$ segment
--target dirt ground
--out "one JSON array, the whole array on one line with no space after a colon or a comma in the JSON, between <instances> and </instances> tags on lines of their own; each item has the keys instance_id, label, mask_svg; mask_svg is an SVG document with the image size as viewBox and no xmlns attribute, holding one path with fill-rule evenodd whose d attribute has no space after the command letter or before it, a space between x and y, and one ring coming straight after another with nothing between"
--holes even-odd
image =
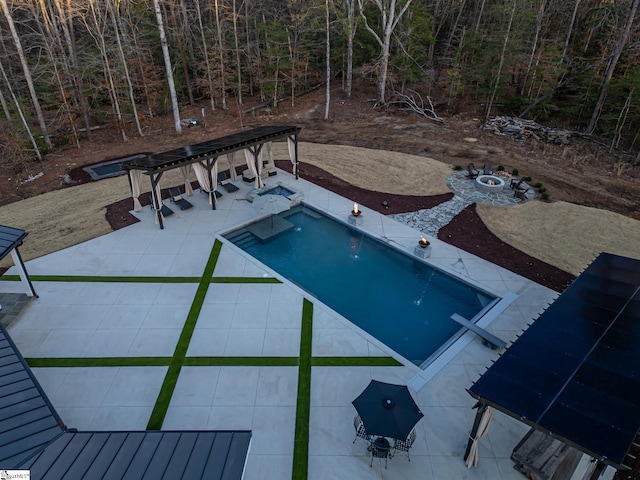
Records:
<instances>
[{"instance_id":1,"label":"dirt ground","mask_svg":"<svg viewBox=\"0 0 640 480\"><path fill-rule=\"evenodd\" d=\"M502 165L509 171L515 168L546 188L553 208L542 210L543 202L534 201L539 206L521 210L504 221L490 222L498 213L482 206L470 206L438 233L439 238L561 292L580 270L581 262L564 265L558 260L544 261L524 251L533 252L532 243L538 243L542 250L559 250L558 256L571 250L580 230L561 234L574 236L564 243L551 239L569 214L589 219L575 223L575 228L584 228L586 222L608 235L598 241L607 246L615 235L637 245L640 189L640 167L633 168L621 155L609 154L605 145L573 135L568 146L559 146L532 139L524 142L482 131L480 118L473 112L451 111L445 101L436 101L436 110L446 121L436 123L420 116L391 107L385 110L373 109L374 88L367 84L351 99L345 99L337 87L333 89L329 121L324 119L324 88L296 99L294 106L289 99L274 107L241 114L239 109L210 112L205 104L182 108L182 118L197 118L201 125L175 133L170 116L143 119L144 137L137 136L131 124L127 143L121 140L119 132L111 128L93 131L91 141L83 140L81 148L57 149L43 161L31 163L26 171L16 172L0 162L0 223L26 228L6 220L32 215L26 224L38 225L54 219L51 229L40 233L43 237L72 236L76 243L126 225L133 221L128 212L131 208L126 179L120 178L94 182L81 170L83 166L138 153L163 151L208 140L250 127L271 124L302 126L299 141L376 149L382 152L399 152L425 158L425 163L406 163L412 168L397 168L395 179L390 183L388 175L376 175L380 184L361 178L365 167L370 170L378 165L387 166L393 155L372 156L367 164L358 164L355 158L343 158L343 164L323 162L322 155L307 163L302 155L302 177L386 214L432 207L452 196L446 189L430 191L435 173L426 159L431 158L449 165L465 167L468 163ZM104 203L83 212L82 227L71 226L83 209L77 200L64 189L78 184L90 196L104 195ZM629 474L617 473L616 480L640 479L637 467ZM533 236L521 240L514 233L523 230L533 232ZM555 223L555 231L543 228L542 223L551 218ZM596 208L583 217L584 209L575 211L576 205ZM47 253L41 248L23 257L32 257ZM279 167L289 169L287 162L278 162ZM607 211L618 215L610 222ZM390 208L384 209L381 201L387 201Z\"/></svg>"}]
</instances>

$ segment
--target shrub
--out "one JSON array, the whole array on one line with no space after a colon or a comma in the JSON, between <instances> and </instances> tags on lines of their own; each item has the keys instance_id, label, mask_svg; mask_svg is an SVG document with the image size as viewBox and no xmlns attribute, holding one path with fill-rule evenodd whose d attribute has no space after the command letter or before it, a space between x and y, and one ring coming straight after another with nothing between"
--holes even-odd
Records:
<instances>
[{"instance_id":1,"label":"shrub","mask_svg":"<svg viewBox=\"0 0 640 480\"><path fill-rule=\"evenodd\" d=\"M543 187L542 187L538 189L538 192L542 194L548 191L547 190L547 189Z\"/></svg>"},{"instance_id":2,"label":"shrub","mask_svg":"<svg viewBox=\"0 0 640 480\"><path fill-rule=\"evenodd\" d=\"M540 188L542 187L542 183L538 182L534 184L534 188Z\"/></svg>"},{"instance_id":3,"label":"shrub","mask_svg":"<svg viewBox=\"0 0 640 480\"><path fill-rule=\"evenodd\" d=\"M459 171L463 169L462 168L460 165L455 165L454 168L455 171Z\"/></svg>"},{"instance_id":4,"label":"shrub","mask_svg":"<svg viewBox=\"0 0 640 480\"><path fill-rule=\"evenodd\" d=\"M517 176L519 174L519 170L515 168L512 171L512 175Z\"/></svg>"},{"instance_id":5,"label":"shrub","mask_svg":"<svg viewBox=\"0 0 640 480\"><path fill-rule=\"evenodd\" d=\"M503 171L505 170L504 166L500 165L497 167L497 171Z\"/></svg>"},{"instance_id":6,"label":"shrub","mask_svg":"<svg viewBox=\"0 0 640 480\"><path fill-rule=\"evenodd\" d=\"M527 182L531 182L532 178L530 176L526 176L525 178L524 176L524 180Z\"/></svg>"},{"instance_id":7,"label":"shrub","mask_svg":"<svg viewBox=\"0 0 640 480\"><path fill-rule=\"evenodd\" d=\"M545 201L549 199L549 195L546 191L542 193L541 192L541 196L542 200L546 200Z\"/></svg>"}]
</instances>

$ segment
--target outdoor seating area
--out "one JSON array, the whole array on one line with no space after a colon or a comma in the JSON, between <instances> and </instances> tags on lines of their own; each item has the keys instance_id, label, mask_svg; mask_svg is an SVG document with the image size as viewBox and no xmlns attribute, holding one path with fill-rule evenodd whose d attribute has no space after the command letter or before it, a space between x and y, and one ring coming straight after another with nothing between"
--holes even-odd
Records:
<instances>
[{"instance_id":1,"label":"outdoor seating area","mask_svg":"<svg viewBox=\"0 0 640 480\"><path fill-rule=\"evenodd\" d=\"M475 413L474 401L465 390L499 357L499 351L484 347L481 338L469 330L424 370L406 362L383 343L366 334L314 298L223 239L220 234L263 216L278 218L246 201L255 186L235 181L239 189L220 198L214 211L206 194L181 195L194 206L185 211L177 209L161 231L151 209L133 212L140 222L104 236L31 261L27 265L39 295L7 330L64 423L80 431L211 430L251 431L251 440L244 476L246 480L285 478L415 479L470 478L521 480L524 476L513 468L512 452L529 427L504 415L494 422L479 446L479 465L471 471L462 459ZM510 344L557 297L557 293L429 236L432 252L427 262L499 296L517 290L517 298L482 329ZM270 186L285 185L315 207L344 219L353 208L353 202L278 169L277 181L265 179ZM420 235L416 230L360 205L363 232L391 240L411 254ZM374 396L364 408L356 399L380 382L402 392L403 397ZM13 269L0 280L0 292L21 288ZM383 420L390 415L399 421L392 431ZM395 415L407 399L410 407ZM612 478L609 469L602 478Z\"/></svg>"}]
</instances>

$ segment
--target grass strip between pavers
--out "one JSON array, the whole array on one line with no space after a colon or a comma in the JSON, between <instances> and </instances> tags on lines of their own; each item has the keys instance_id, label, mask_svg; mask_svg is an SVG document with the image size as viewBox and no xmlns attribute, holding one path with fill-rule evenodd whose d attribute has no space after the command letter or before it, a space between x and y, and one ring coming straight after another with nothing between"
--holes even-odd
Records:
<instances>
[{"instance_id":1,"label":"grass strip between pavers","mask_svg":"<svg viewBox=\"0 0 640 480\"><path fill-rule=\"evenodd\" d=\"M58 367L126 367L149 366L166 366L170 365L172 357L72 357L61 357L59 358L26 358L25 360L30 367L35 368Z\"/></svg>"},{"instance_id":2,"label":"grass strip between pavers","mask_svg":"<svg viewBox=\"0 0 640 480\"><path fill-rule=\"evenodd\" d=\"M29 275L30 281L65 282L122 283L200 283L201 277L186 277L128 276L85 276L63 275ZM20 281L20 277L16 275L2 275L0 280Z\"/></svg>"},{"instance_id":3,"label":"grass strip between pavers","mask_svg":"<svg viewBox=\"0 0 640 480\"><path fill-rule=\"evenodd\" d=\"M403 366L403 364L391 357L313 357L311 360L313 366L389 366Z\"/></svg>"},{"instance_id":4,"label":"grass strip between pavers","mask_svg":"<svg viewBox=\"0 0 640 480\"><path fill-rule=\"evenodd\" d=\"M222 247L222 243L217 239L214 244L200 281L189 312L176 347L168 370L164 380L147 426L147 430L160 430L167 412L179 375L185 359L189 344L191 340L196 324L199 315L203 305L214 269Z\"/></svg>"},{"instance_id":5,"label":"grass strip between pavers","mask_svg":"<svg viewBox=\"0 0 640 480\"><path fill-rule=\"evenodd\" d=\"M288 366L298 366L299 362L298 357L186 357L183 362L183 366L250 366L265 367Z\"/></svg>"},{"instance_id":6,"label":"grass strip between pavers","mask_svg":"<svg viewBox=\"0 0 640 480\"><path fill-rule=\"evenodd\" d=\"M308 473L308 452L311 382L311 368L313 321L313 304L305 298L303 304L300 351L299 363L295 431L292 476L292 480L306 480Z\"/></svg>"},{"instance_id":7,"label":"grass strip between pavers","mask_svg":"<svg viewBox=\"0 0 640 480\"><path fill-rule=\"evenodd\" d=\"M242 284L248 283L255 284L278 284L283 283L276 278L270 277L214 277L211 279L211 283L219 283Z\"/></svg>"},{"instance_id":8,"label":"grass strip between pavers","mask_svg":"<svg viewBox=\"0 0 640 480\"><path fill-rule=\"evenodd\" d=\"M30 275L31 281L64 282L121 283L201 283L202 277L140 276L85 276L63 275ZM271 277L211 277L209 283L248 284L278 284L282 283L279 279ZM0 280L5 281L21 281L19 275L2 275Z\"/></svg>"}]
</instances>

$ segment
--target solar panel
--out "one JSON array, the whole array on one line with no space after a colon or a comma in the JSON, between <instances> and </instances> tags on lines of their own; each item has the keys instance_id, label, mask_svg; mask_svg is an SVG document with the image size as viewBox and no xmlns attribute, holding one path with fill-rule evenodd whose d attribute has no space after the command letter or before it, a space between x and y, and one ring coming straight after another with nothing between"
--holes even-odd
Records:
<instances>
[{"instance_id":1,"label":"solar panel","mask_svg":"<svg viewBox=\"0 0 640 480\"><path fill-rule=\"evenodd\" d=\"M640 260L602 253L481 377L468 391L471 395L514 417L526 419L527 423L547 431L604 462L618 467L622 465L640 427Z\"/></svg>"}]
</instances>

